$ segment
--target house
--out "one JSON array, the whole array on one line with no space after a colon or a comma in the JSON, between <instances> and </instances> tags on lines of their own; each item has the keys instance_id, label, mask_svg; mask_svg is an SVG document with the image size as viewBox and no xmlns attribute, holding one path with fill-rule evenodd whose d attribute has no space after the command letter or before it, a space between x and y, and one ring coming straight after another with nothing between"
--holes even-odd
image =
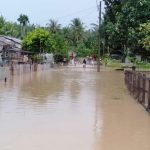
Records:
<instances>
[{"instance_id":1,"label":"house","mask_svg":"<svg viewBox=\"0 0 150 150\"><path fill-rule=\"evenodd\" d=\"M4 36L0 35L0 64L9 63L13 62L14 63L26 63L24 62L28 60L24 58L27 57L28 54L30 54L30 52L24 51L22 50L21 45L21 40L19 39L13 38L8 36Z\"/></svg>"}]
</instances>

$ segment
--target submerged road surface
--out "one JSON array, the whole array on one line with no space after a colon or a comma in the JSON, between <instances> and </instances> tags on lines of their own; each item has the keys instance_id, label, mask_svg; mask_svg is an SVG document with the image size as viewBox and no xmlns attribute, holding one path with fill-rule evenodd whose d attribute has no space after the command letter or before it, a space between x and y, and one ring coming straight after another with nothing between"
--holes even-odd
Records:
<instances>
[{"instance_id":1,"label":"submerged road surface","mask_svg":"<svg viewBox=\"0 0 150 150\"><path fill-rule=\"evenodd\" d=\"M129 96L124 84L123 77L123 73L112 71L102 71L98 74L95 69L81 68L71 68L67 69L55 69L48 71L46 71L19 76L15 76L9 80L6 84L0 81L0 150L150 150L150 115L135 101Z\"/></svg>"}]
</instances>

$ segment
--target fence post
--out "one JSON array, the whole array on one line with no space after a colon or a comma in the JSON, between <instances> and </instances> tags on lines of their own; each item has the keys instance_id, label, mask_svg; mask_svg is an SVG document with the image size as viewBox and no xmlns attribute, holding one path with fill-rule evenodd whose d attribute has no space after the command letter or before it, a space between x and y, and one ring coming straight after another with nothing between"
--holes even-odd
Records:
<instances>
[{"instance_id":1,"label":"fence post","mask_svg":"<svg viewBox=\"0 0 150 150\"><path fill-rule=\"evenodd\" d=\"M131 72L131 84L130 93L133 94L132 91L133 93L133 72Z\"/></svg>"},{"instance_id":2,"label":"fence post","mask_svg":"<svg viewBox=\"0 0 150 150\"><path fill-rule=\"evenodd\" d=\"M133 72L133 91L132 92L134 96L136 85L136 74L134 70Z\"/></svg>"},{"instance_id":3,"label":"fence post","mask_svg":"<svg viewBox=\"0 0 150 150\"><path fill-rule=\"evenodd\" d=\"M140 100L140 81L141 75L142 74L138 73L138 77L137 86L137 98L139 102Z\"/></svg>"},{"instance_id":4,"label":"fence post","mask_svg":"<svg viewBox=\"0 0 150 150\"><path fill-rule=\"evenodd\" d=\"M128 89L129 89L129 72L127 71L125 71L125 82Z\"/></svg>"},{"instance_id":5,"label":"fence post","mask_svg":"<svg viewBox=\"0 0 150 150\"><path fill-rule=\"evenodd\" d=\"M126 83L128 90L129 88L129 73L130 72L126 71L126 77L127 75L126 79Z\"/></svg>"},{"instance_id":6,"label":"fence post","mask_svg":"<svg viewBox=\"0 0 150 150\"><path fill-rule=\"evenodd\" d=\"M136 73L136 86L135 87L136 89L135 89L135 94L137 94L138 93L138 76L140 75L138 73ZM136 95L137 96L137 95ZM136 98L137 98L137 97Z\"/></svg>"},{"instance_id":7,"label":"fence post","mask_svg":"<svg viewBox=\"0 0 150 150\"><path fill-rule=\"evenodd\" d=\"M149 111L150 111L150 79L148 79L148 104L146 110Z\"/></svg>"},{"instance_id":8,"label":"fence post","mask_svg":"<svg viewBox=\"0 0 150 150\"><path fill-rule=\"evenodd\" d=\"M128 74L128 88L130 93L130 88L131 84L130 86L131 76L129 71Z\"/></svg>"},{"instance_id":9,"label":"fence post","mask_svg":"<svg viewBox=\"0 0 150 150\"><path fill-rule=\"evenodd\" d=\"M143 78L143 82L142 91L142 99L141 104L142 102L145 106L145 94L146 82L146 75L144 73L142 77Z\"/></svg>"},{"instance_id":10,"label":"fence post","mask_svg":"<svg viewBox=\"0 0 150 150\"><path fill-rule=\"evenodd\" d=\"M125 76L124 80L126 85L127 85L127 72L126 71L124 72Z\"/></svg>"},{"instance_id":11,"label":"fence post","mask_svg":"<svg viewBox=\"0 0 150 150\"><path fill-rule=\"evenodd\" d=\"M132 93L132 72L130 72L129 75L129 89L131 95Z\"/></svg>"}]
</instances>

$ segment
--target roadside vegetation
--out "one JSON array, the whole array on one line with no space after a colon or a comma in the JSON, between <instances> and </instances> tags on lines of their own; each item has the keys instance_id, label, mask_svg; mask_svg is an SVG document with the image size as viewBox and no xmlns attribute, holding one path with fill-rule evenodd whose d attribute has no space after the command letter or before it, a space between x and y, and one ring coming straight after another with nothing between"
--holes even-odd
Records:
<instances>
[{"instance_id":1,"label":"roadside vegetation","mask_svg":"<svg viewBox=\"0 0 150 150\"><path fill-rule=\"evenodd\" d=\"M27 15L21 14L20 15L15 23L7 21L2 15L0 18L0 34L3 35L12 36L23 40L22 44L24 50L31 51L35 53L41 53L45 52L52 53L59 56L68 58L69 51L74 51L77 55L77 57L83 57L90 56L97 57L98 49L98 36L100 32L101 38L100 44L101 48L100 54L103 63L113 67L120 67L120 64L125 62L126 58L129 58L133 64L142 67L149 68L150 56L150 0L112 0L114 1L107 0L103 0L105 3L105 13L103 16L102 23L100 29L98 25L93 23L90 29L87 29L85 25L80 18L73 18L68 26L63 27L55 20L50 19L46 25L42 26L30 24L30 20ZM112 57L114 54L119 56L121 63L115 60L114 61ZM140 56L142 61L138 62L136 55Z\"/></svg>"}]
</instances>

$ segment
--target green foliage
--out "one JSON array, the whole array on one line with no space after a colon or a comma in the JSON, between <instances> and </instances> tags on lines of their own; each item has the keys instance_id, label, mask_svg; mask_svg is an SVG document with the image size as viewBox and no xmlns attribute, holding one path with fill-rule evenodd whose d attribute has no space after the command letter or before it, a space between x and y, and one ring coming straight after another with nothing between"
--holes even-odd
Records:
<instances>
[{"instance_id":1,"label":"green foliage","mask_svg":"<svg viewBox=\"0 0 150 150\"><path fill-rule=\"evenodd\" d=\"M63 62L63 60L64 56L61 54L55 54L54 56L54 60L56 63Z\"/></svg>"},{"instance_id":2,"label":"green foliage","mask_svg":"<svg viewBox=\"0 0 150 150\"><path fill-rule=\"evenodd\" d=\"M0 18L0 34L3 35L11 36L18 37L19 35L19 30L17 25L16 27L16 24L9 22L6 21L2 15Z\"/></svg>"},{"instance_id":3,"label":"green foliage","mask_svg":"<svg viewBox=\"0 0 150 150\"><path fill-rule=\"evenodd\" d=\"M23 28L21 27L23 26L16 23L10 22L5 20L3 16L0 16L0 34L3 35L10 36L18 38L22 38L23 37L22 34L22 30ZM35 27L34 25L26 25L25 29L26 33L31 31L36 28Z\"/></svg>"},{"instance_id":4,"label":"green foliage","mask_svg":"<svg viewBox=\"0 0 150 150\"><path fill-rule=\"evenodd\" d=\"M55 46L55 50L54 53L57 54L55 53L65 55L67 54L68 44L66 40L64 39L62 34L60 33L56 33L58 34L52 35L52 37L56 44Z\"/></svg>"},{"instance_id":5,"label":"green foliage","mask_svg":"<svg viewBox=\"0 0 150 150\"><path fill-rule=\"evenodd\" d=\"M150 69L150 63L144 62L139 62L141 63L137 63L136 66L138 69L147 69L145 70Z\"/></svg>"},{"instance_id":6,"label":"green foliage","mask_svg":"<svg viewBox=\"0 0 150 150\"><path fill-rule=\"evenodd\" d=\"M20 15L18 19L17 19L20 23L21 27L22 26L21 30L21 34L22 38L24 37L26 33L26 27L28 22L29 24L29 19L27 15L21 14Z\"/></svg>"},{"instance_id":7,"label":"green foliage","mask_svg":"<svg viewBox=\"0 0 150 150\"><path fill-rule=\"evenodd\" d=\"M83 41L85 45L86 48L91 49L91 51L96 50L98 46L97 44L98 42L97 43L98 40L97 29L93 29L95 30L90 30L86 31L85 36Z\"/></svg>"},{"instance_id":8,"label":"green foliage","mask_svg":"<svg viewBox=\"0 0 150 150\"><path fill-rule=\"evenodd\" d=\"M102 63L102 65L103 63L106 67L110 59L108 54L106 54L103 56Z\"/></svg>"},{"instance_id":9,"label":"green foliage","mask_svg":"<svg viewBox=\"0 0 150 150\"><path fill-rule=\"evenodd\" d=\"M82 57L94 55L97 56L98 42L98 36L100 32L101 38L100 44L104 51L103 55L109 53L116 51L122 51L123 57L128 57L129 52L142 55L144 57L150 56L149 49L150 51L150 33L149 29L150 11L150 0L104 0L105 4L105 12L101 27L99 32L99 26L95 24L92 24L92 28L87 31L81 19L77 18L73 19L67 27L61 28L61 25L57 21L50 19L46 27L42 27L42 29L36 26L28 24L29 20L28 16L21 14L18 19L20 24L10 22L6 21L2 15L0 18L0 34L5 35L11 36L19 38L26 36L23 41L23 49L38 53L45 52L52 52L57 55L66 56L69 50L72 50L76 52L78 56Z\"/></svg>"},{"instance_id":10,"label":"green foliage","mask_svg":"<svg viewBox=\"0 0 150 150\"><path fill-rule=\"evenodd\" d=\"M117 69L122 67L122 65L119 61L110 59L107 59L107 66L113 68L117 68Z\"/></svg>"},{"instance_id":11,"label":"green foliage","mask_svg":"<svg viewBox=\"0 0 150 150\"><path fill-rule=\"evenodd\" d=\"M69 25L67 27L61 28L61 26L57 21L50 19L46 27L42 27L29 24L29 19L27 15L25 15L21 14L17 20L20 24L7 21L5 19L3 16L0 16L0 34L3 35L10 36L23 39L22 46L23 44L23 49L26 50L37 53L46 52L51 52L57 55L60 55L64 57L68 58L68 51L70 50L74 50L80 57L84 57L88 55L92 55L92 54L96 55L97 51L96 51L98 46L97 42L98 38L98 30L97 25L93 25L93 28L90 30L86 30L82 21L78 18L73 19ZM36 60L39 58L33 58Z\"/></svg>"},{"instance_id":12,"label":"green foliage","mask_svg":"<svg viewBox=\"0 0 150 150\"><path fill-rule=\"evenodd\" d=\"M76 18L72 20L70 26L71 24L71 32L72 32L71 36L72 34L71 38L73 42L73 46L77 46L79 43L83 41L84 33L84 27L82 21L78 18Z\"/></svg>"},{"instance_id":13,"label":"green foliage","mask_svg":"<svg viewBox=\"0 0 150 150\"><path fill-rule=\"evenodd\" d=\"M105 1L106 11L104 17L103 25L102 23L103 28L101 28L102 36L105 40L105 46L110 48L110 51L120 50L124 51L124 49L127 49L135 53L143 54L143 58L145 56L143 52L140 50L144 51L149 48L147 48L146 44L144 47L146 49L142 49L141 44L139 41L144 38L140 32L139 28L140 24L147 23L148 20L150 20L150 1L148 0L135 0L137 1L129 0L103 0Z\"/></svg>"},{"instance_id":14,"label":"green foliage","mask_svg":"<svg viewBox=\"0 0 150 150\"><path fill-rule=\"evenodd\" d=\"M51 34L57 34L55 33L59 32L61 25L57 23L57 21L50 19L48 24L47 22L47 29L50 33Z\"/></svg>"},{"instance_id":15,"label":"green foliage","mask_svg":"<svg viewBox=\"0 0 150 150\"><path fill-rule=\"evenodd\" d=\"M40 55L34 54L30 56L30 57L32 61L33 62L37 63L41 63L42 61L42 59Z\"/></svg>"},{"instance_id":16,"label":"green foliage","mask_svg":"<svg viewBox=\"0 0 150 150\"><path fill-rule=\"evenodd\" d=\"M4 26L5 22L5 20L3 16L0 16L0 28L2 28Z\"/></svg>"},{"instance_id":17,"label":"green foliage","mask_svg":"<svg viewBox=\"0 0 150 150\"><path fill-rule=\"evenodd\" d=\"M27 24L28 22L29 24L29 19L27 15L21 14L20 15L18 19L17 19L20 23L21 25L26 26Z\"/></svg>"},{"instance_id":18,"label":"green foliage","mask_svg":"<svg viewBox=\"0 0 150 150\"><path fill-rule=\"evenodd\" d=\"M46 30L39 28L38 28L34 30L33 31L28 33L26 37L24 38L22 43L23 49L36 53L52 52L53 52L53 49L54 51L56 45L55 41L51 38L50 34Z\"/></svg>"},{"instance_id":19,"label":"green foliage","mask_svg":"<svg viewBox=\"0 0 150 150\"><path fill-rule=\"evenodd\" d=\"M150 22L142 24L141 23L140 30L142 35L142 39L138 42L143 45L143 47L147 49L149 52L150 50Z\"/></svg>"},{"instance_id":20,"label":"green foliage","mask_svg":"<svg viewBox=\"0 0 150 150\"><path fill-rule=\"evenodd\" d=\"M94 51L94 50L87 48L84 43L81 43L76 46L78 47L72 48L77 55L77 57L82 57L91 56L95 54Z\"/></svg>"}]
</instances>

